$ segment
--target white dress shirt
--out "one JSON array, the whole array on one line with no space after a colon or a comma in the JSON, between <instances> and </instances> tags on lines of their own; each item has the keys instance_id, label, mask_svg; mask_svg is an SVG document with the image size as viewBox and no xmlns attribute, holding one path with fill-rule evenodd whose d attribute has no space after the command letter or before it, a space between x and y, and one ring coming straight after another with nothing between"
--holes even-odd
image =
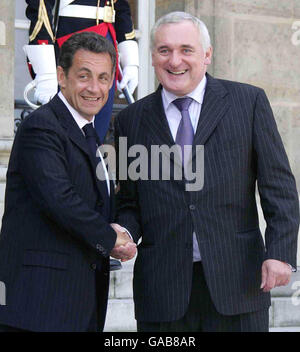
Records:
<instances>
[{"instance_id":1,"label":"white dress shirt","mask_svg":"<svg viewBox=\"0 0 300 352\"><path fill-rule=\"evenodd\" d=\"M182 117L180 112L172 102L179 97L170 92L163 88L162 91L162 97L163 105L166 116L169 126L174 141L175 143L177 131ZM196 88L190 93L185 96L193 98L193 100L189 107L189 112L193 129L195 135L201 111L207 80L205 75ZM200 252L195 232L193 234L193 261L195 262L201 260Z\"/></svg>"},{"instance_id":2,"label":"white dress shirt","mask_svg":"<svg viewBox=\"0 0 300 352\"><path fill-rule=\"evenodd\" d=\"M95 116L93 116L93 120L89 121L81 116L68 102L64 96L61 91L58 94L59 98L61 99L68 109L84 136L84 133L82 129L85 125L92 122L94 127L94 122ZM108 191L108 195L110 195L110 184L109 177L105 163L102 155L100 151L100 149L98 149L101 161L105 174L106 182Z\"/></svg>"},{"instance_id":3,"label":"white dress shirt","mask_svg":"<svg viewBox=\"0 0 300 352\"><path fill-rule=\"evenodd\" d=\"M170 92L169 93L164 87L162 90L162 99L165 112L168 122L172 136L175 142L177 132L180 122L182 116L180 112L172 102L179 97ZM205 75L204 77L196 88L190 93L185 96L193 98L193 100L189 107L189 112L191 120L192 125L194 130L195 135L198 123L204 96L207 80Z\"/></svg>"}]
</instances>

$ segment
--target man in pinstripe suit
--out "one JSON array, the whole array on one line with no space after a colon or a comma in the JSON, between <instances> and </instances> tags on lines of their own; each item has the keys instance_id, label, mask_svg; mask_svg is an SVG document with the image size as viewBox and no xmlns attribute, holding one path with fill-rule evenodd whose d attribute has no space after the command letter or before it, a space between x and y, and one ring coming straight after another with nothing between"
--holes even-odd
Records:
<instances>
[{"instance_id":1,"label":"man in pinstripe suit","mask_svg":"<svg viewBox=\"0 0 300 352\"><path fill-rule=\"evenodd\" d=\"M117 221L129 230L136 243L141 239L134 270L134 290L135 312L139 331L268 331L268 309L270 305L270 291L274 286L286 285L296 264L297 237L299 224L299 201L294 179L267 97L262 89L245 84L216 79L206 73L207 65L211 63L212 51L208 32L203 22L188 14L177 12L165 16L157 22L152 31L152 60L160 86L156 92L131 105L119 114L115 123L117 144L120 137L127 137L127 146L144 145L149 152L153 145L166 145L170 147L187 139L187 130L193 130L191 142L182 145L204 145L204 187L198 191L186 191L186 180L177 180L171 175L170 180L120 180ZM256 182L267 226L264 243L259 227L255 193ZM196 152L192 149L192 163L198 163ZM149 161L149 176L153 166ZM171 156L171 164L177 162Z\"/></svg>"},{"instance_id":2,"label":"man in pinstripe suit","mask_svg":"<svg viewBox=\"0 0 300 352\"><path fill-rule=\"evenodd\" d=\"M0 281L5 284L7 295L5 305L0 305L0 331L102 331L104 324L108 295L109 273L109 254L125 259L135 252L135 246L127 235L112 228L111 224L114 214L113 184L106 178L100 180L96 176L96 168L105 173L101 153L96 159L96 140L92 139L95 134L93 126L94 116L105 104L114 78L114 70L116 55L114 48L108 40L95 33L85 32L71 37L62 47L58 72L58 80L62 91L48 103L36 110L22 123L17 132L12 150L7 176L5 206L0 239Z\"/></svg>"}]
</instances>

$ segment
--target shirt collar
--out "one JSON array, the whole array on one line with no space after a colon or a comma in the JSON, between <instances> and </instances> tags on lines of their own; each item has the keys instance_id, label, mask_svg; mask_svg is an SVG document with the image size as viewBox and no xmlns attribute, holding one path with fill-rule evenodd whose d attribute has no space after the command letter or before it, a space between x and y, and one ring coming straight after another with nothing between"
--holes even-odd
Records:
<instances>
[{"instance_id":1,"label":"shirt collar","mask_svg":"<svg viewBox=\"0 0 300 352\"><path fill-rule=\"evenodd\" d=\"M94 127L94 122L95 116L92 117L94 118L90 121L89 121L83 117L69 104L67 100L64 96L61 91L58 94L59 98L61 99L68 109L75 121L81 130L86 124L87 124L92 122Z\"/></svg>"},{"instance_id":2,"label":"shirt collar","mask_svg":"<svg viewBox=\"0 0 300 352\"><path fill-rule=\"evenodd\" d=\"M198 85L193 91L186 95L187 96L192 98L197 102L202 105L204 96L207 80L206 76L205 74L203 78ZM162 92L162 93L166 108L167 109L172 102L179 97L172 93L168 91L163 87Z\"/></svg>"}]
</instances>

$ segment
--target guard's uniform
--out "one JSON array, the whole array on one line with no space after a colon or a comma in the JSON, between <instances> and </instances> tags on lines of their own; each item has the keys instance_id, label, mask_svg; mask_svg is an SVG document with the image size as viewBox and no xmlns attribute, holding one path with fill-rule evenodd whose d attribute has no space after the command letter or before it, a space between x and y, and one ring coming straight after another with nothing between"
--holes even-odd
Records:
<instances>
[{"instance_id":1,"label":"guard's uniform","mask_svg":"<svg viewBox=\"0 0 300 352\"><path fill-rule=\"evenodd\" d=\"M118 43L128 40L135 40L135 34L133 26L129 4L127 0L116 0L112 1L102 0L60 0L58 14L57 28L54 28L53 19L53 13L57 4L57 0L26 0L27 4L26 15L31 22L29 33L29 44L55 44L56 51L69 36L79 31L94 31L112 40L116 48ZM115 84L111 90L106 104L95 119L95 127L102 142L107 132L112 112Z\"/></svg>"}]
</instances>

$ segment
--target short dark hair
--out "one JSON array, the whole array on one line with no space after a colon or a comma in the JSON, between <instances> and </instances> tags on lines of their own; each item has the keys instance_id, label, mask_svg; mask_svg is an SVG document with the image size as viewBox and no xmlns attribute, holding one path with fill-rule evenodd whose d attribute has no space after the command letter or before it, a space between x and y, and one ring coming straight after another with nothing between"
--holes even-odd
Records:
<instances>
[{"instance_id":1,"label":"short dark hair","mask_svg":"<svg viewBox=\"0 0 300 352\"><path fill-rule=\"evenodd\" d=\"M72 65L75 53L79 50L85 50L90 51L94 53L109 53L112 63L112 73L114 72L116 65L116 52L114 46L111 41L98 34L94 32L89 32L87 31L74 34L67 40L63 44L60 49L58 65L62 67L67 76L69 70Z\"/></svg>"}]
</instances>

